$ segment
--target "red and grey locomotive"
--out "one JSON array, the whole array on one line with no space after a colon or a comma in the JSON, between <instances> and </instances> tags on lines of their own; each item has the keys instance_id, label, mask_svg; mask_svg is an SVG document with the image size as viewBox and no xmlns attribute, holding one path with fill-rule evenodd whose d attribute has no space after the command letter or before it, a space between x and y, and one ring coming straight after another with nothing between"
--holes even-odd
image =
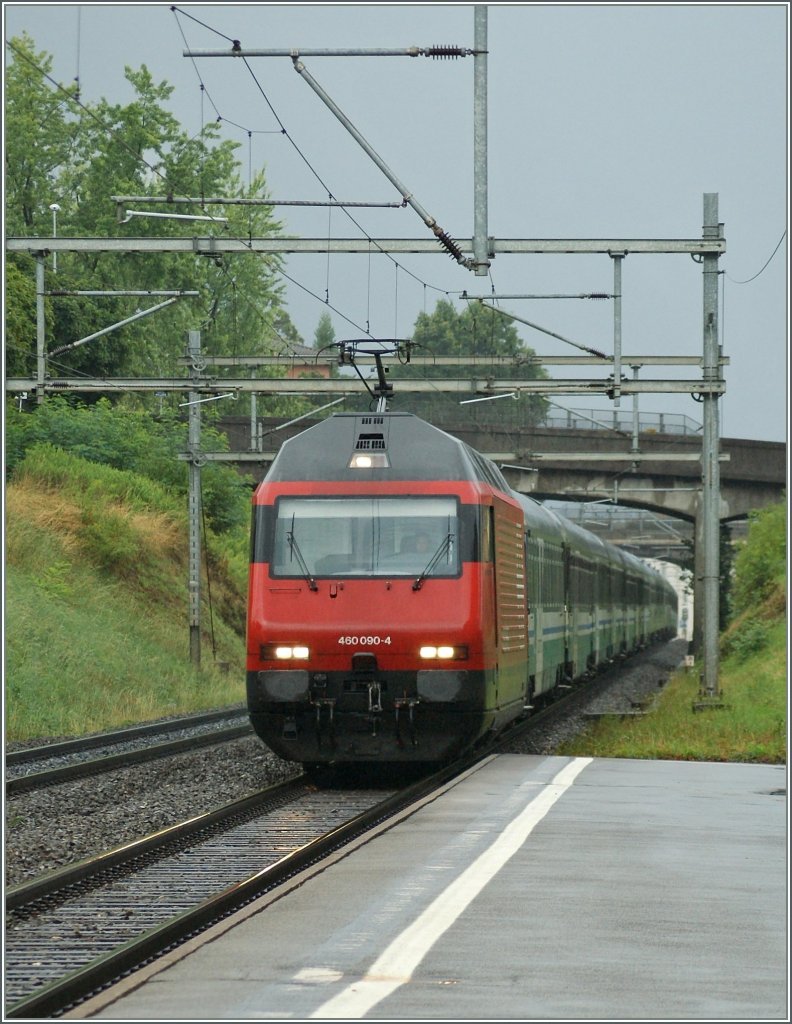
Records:
<instances>
[{"instance_id":1,"label":"red and grey locomotive","mask_svg":"<svg viewBox=\"0 0 792 1024\"><path fill-rule=\"evenodd\" d=\"M285 442L254 496L247 629L247 703L254 731L281 757L311 765L354 762L442 762L453 758L488 734L500 730L561 683L584 676L650 642L676 635L676 596L672 587L655 570L511 489L496 465L461 441L409 413L336 414Z\"/></svg>"}]
</instances>

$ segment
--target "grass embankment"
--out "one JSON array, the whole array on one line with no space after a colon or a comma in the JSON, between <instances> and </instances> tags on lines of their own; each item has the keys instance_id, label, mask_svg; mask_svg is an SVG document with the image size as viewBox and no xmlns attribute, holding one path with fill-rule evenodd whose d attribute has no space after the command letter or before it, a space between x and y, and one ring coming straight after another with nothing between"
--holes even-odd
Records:
<instances>
[{"instance_id":1,"label":"grass embankment","mask_svg":"<svg viewBox=\"0 0 792 1024\"><path fill-rule=\"evenodd\" d=\"M244 609L246 549L225 549L211 533L208 538L209 578L202 581L202 654L200 670L192 666L189 653L187 532L185 504L145 477L84 461L55 448L33 448L6 490L6 577L5 586L6 686L5 719L8 742L43 737L79 735L159 717L244 701Z\"/></svg>"},{"instance_id":2,"label":"grass embankment","mask_svg":"<svg viewBox=\"0 0 792 1024\"><path fill-rule=\"evenodd\" d=\"M786 732L787 678L785 589L777 584L770 597L759 606L746 612L722 635L719 677L721 696L710 701L700 698L700 667L677 670L646 715L635 719L602 718L558 751L561 755L701 761L786 763Z\"/></svg>"}]
</instances>

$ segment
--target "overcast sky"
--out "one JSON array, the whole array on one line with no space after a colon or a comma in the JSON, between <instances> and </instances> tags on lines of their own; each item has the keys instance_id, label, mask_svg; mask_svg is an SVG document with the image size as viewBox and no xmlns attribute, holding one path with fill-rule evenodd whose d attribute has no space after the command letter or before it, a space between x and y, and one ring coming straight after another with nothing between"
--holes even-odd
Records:
<instances>
[{"instance_id":1,"label":"overcast sky","mask_svg":"<svg viewBox=\"0 0 792 1024\"><path fill-rule=\"evenodd\" d=\"M719 262L721 343L729 359L721 417L722 436L783 442L787 435L788 14L788 4L492 4L488 6L488 233L495 238L701 238L703 193L716 192L728 250ZM285 58L186 58L184 50L227 49L235 39L245 48L399 48L445 44L473 48L473 4L185 4L83 4L3 3L5 39L27 32L54 59L53 76L65 84L78 77L83 100L128 103L132 95L123 67L147 65L155 79L175 86L169 107L187 131L219 116L226 136L239 142L243 177L264 167L272 199L326 199L391 202L401 199L393 186ZM473 58L303 57L304 65L422 207L457 241L473 234ZM488 278L476 277L438 247L436 255L287 257L288 312L308 344L322 312L330 312L337 338L409 336L417 314L445 296L464 309L460 294L555 295L613 291L613 261L606 255L498 255ZM702 355L702 268L688 255L631 255L623 266L622 350L624 354ZM355 224L339 210L278 208L287 233L308 237L432 237L413 208L354 210ZM523 298L498 301L502 308L580 344L613 352L612 302ZM681 413L701 423L701 406L688 396L642 396L642 411ZM541 355L579 355L566 343L517 321L524 342ZM608 401L560 395L557 403L569 408L609 408ZM645 379L690 376L688 370L641 371ZM550 368L552 376L585 376L594 371Z\"/></svg>"}]
</instances>

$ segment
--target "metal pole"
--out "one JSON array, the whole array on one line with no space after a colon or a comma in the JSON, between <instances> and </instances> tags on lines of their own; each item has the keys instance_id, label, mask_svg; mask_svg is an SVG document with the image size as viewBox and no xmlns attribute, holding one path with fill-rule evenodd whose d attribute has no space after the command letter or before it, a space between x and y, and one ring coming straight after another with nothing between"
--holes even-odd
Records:
<instances>
[{"instance_id":1,"label":"metal pole","mask_svg":"<svg viewBox=\"0 0 792 1024\"><path fill-rule=\"evenodd\" d=\"M53 350L51 354L58 354L77 347L135 321L158 311L176 302L178 297L172 297L154 306L143 310L139 310L134 314L123 320L76 341Z\"/></svg>"},{"instance_id":2,"label":"metal pole","mask_svg":"<svg viewBox=\"0 0 792 1024\"><path fill-rule=\"evenodd\" d=\"M257 392L251 392L250 405L250 450L254 452L257 448ZM256 374L254 368L251 372L251 378L255 379Z\"/></svg>"},{"instance_id":3,"label":"metal pole","mask_svg":"<svg viewBox=\"0 0 792 1024\"><path fill-rule=\"evenodd\" d=\"M489 308L495 312L508 317L565 342L570 345L604 360L608 359L606 354L596 349L582 345L537 324L515 314L492 305L487 302L482 300L478 300L481 306Z\"/></svg>"},{"instance_id":4,"label":"metal pole","mask_svg":"<svg viewBox=\"0 0 792 1024\"><path fill-rule=\"evenodd\" d=\"M614 263L614 283L613 287L614 307L614 383L613 402L617 409L620 405L622 330L622 262L624 258L624 253L610 253Z\"/></svg>"},{"instance_id":5,"label":"metal pole","mask_svg":"<svg viewBox=\"0 0 792 1024\"><path fill-rule=\"evenodd\" d=\"M640 426L639 407L639 396L636 392L633 396L632 423L632 442L631 453L636 455L640 454L639 439ZM637 382L640 366L632 365L633 375L633 379ZM634 462L633 469L637 468L638 463Z\"/></svg>"},{"instance_id":6,"label":"metal pole","mask_svg":"<svg viewBox=\"0 0 792 1024\"><path fill-rule=\"evenodd\" d=\"M183 50L183 56L196 58L211 57L228 57L236 59L251 57L330 57L408 57L413 58L421 56L430 57L462 57L470 55L470 51L458 46L440 46L396 48L340 48L336 49L320 48L251 48L243 47L235 41L231 49L221 50Z\"/></svg>"},{"instance_id":7,"label":"metal pole","mask_svg":"<svg viewBox=\"0 0 792 1024\"><path fill-rule=\"evenodd\" d=\"M53 237L57 237L57 214L60 210L60 206L56 203L52 203L49 208L52 212L53 226ZM57 252L53 252L53 273L57 273Z\"/></svg>"},{"instance_id":8,"label":"metal pole","mask_svg":"<svg viewBox=\"0 0 792 1024\"><path fill-rule=\"evenodd\" d=\"M190 457L189 468L189 639L191 661L195 667L200 667L201 659L200 607L200 578L201 556L200 522L201 518L201 480L200 473L201 415L198 390L190 392L188 449ZM188 355L192 361L192 378L197 388L201 374L200 363L200 332L191 330L188 334Z\"/></svg>"},{"instance_id":9,"label":"metal pole","mask_svg":"<svg viewBox=\"0 0 792 1024\"><path fill-rule=\"evenodd\" d=\"M695 501L694 538L693 601L693 616L692 649L697 659L703 659L704 643L704 627L703 629L705 601L704 590L705 568L704 550L705 546L703 528L704 516L702 504L703 500L702 490L699 486Z\"/></svg>"},{"instance_id":10,"label":"metal pole","mask_svg":"<svg viewBox=\"0 0 792 1024\"><path fill-rule=\"evenodd\" d=\"M44 388L46 368L45 337L45 307L44 303L45 289L45 279L44 256L40 252L36 254L36 311L37 333L37 365L36 388L36 404L41 405L44 399Z\"/></svg>"},{"instance_id":11,"label":"metal pole","mask_svg":"<svg viewBox=\"0 0 792 1024\"><path fill-rule=\"evenodd\" d=\"M719 599L720 577L719 552L720 526L719 429L717 396L704 392L702 396L703 406L702 477L702 509L703 571L702 588L704 604L703 623L703 651L702 696L712 698L718 695L719 643ZM703 268L703 383L719 380L720 375L718 319L718 255L706 254L702 258ZM703 199L703 238L720 238L722 225L718 224L718 193L705 193Z\"/></svg>"},{"instance_id":12,"label":"metal pole","mask_svg":"<svg viewBox=\"0 0 792 1024\"><path fill-rule=\"evenodd\" d=\"M474 230L473 246L475 275L486 276L489 269L488 244L487 119L487 6L476 6L474 12Z\"/></svg>"}]
</instances>

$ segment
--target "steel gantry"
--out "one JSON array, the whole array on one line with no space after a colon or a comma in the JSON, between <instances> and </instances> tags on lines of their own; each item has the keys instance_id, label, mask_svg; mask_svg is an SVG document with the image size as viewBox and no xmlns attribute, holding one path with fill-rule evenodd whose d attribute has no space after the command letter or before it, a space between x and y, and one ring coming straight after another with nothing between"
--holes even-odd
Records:
<instances>
[{"instance_id":1,"label":"steel gantry","mask_svg":"<svg viewBox=\"0 0 792 1024\"><path fill-rule=\"evenodd\" d=\"M515 393L546 395L578 394L603 395L617 403L621 396L664 393L687 393L701 396L703 409L701 509L696 521L695 605L703 664L702 695L711 701L718 696L718 597L720 582L719 551L719 422L717 400L726 390L721 368L729 362L720 352L718 325L718 259L725 251L722 225L718 221L718 194L704 194L704 231L702 239L489 239L488 255L529 253L616 254L615 269L625 254L686 254L700 257L703 271L703 355L634 356L621 354L618 310L615 306L614 352L565 356L530 356L526 364L601 367L609 372L597 378L524 380L519 378L484 376L460 379L403 380L398 383L403 391L488 395ZM353 379L214 377L206 373L182 377L132 378L100 378L53 376L47 371L44 313L44 262L52 252L220 253L224 254L329 252L369 253L369 243L353 239L236 239L208 237L178 238L7 238L7 251L33 254L37 263L37 377L7 377L6 391L41 396L50 393L191 392L191 397L235 393L258 393L339 395L359 393L360 383ZM629 379L620 372L622 364L632 367L677 365L701 370L701 375L685 379ZM252 356L207 358L204 369L211 365L224 369L288 363L288 356ZM436 245L427 239L379 239L377 245L390 252L436 253ZM442 357L430 361L435 365L476 364L461 357ZM510 360L488 360L488 366L509 369ZM460 250L473 252L473 243L461 242ZM621 294L616 268L614 294ZM595 454L578 453L580 459L595 458ZM412 364L422 365L420 356Z\"/></svg>"},{"instance_id":2,"label":"steel gantry","mask_svg":"<svg viewBox=\"0 0 792 1024\"><path fill-rule=\"evenodd\" d=\"M702 237L682 239L570 239L492 238L487 231L487 7L474 6L474 48L438 47L374 50L246 50L236 41L227 51L185 52L188 57L277 57L291 59L295 70L350 133L401 195L401 205L410 205L434 237L410 238L234 238L209 234L186 237L89 238L49 237L6 238L6 251L32 254L36 261L37 369L35 378L7 378L6 391L33 394L38 401L50 393L145 392L190 392L190 451L186 456L197 469L208 454L199 452L201 400L224 393L309 393L335 395L360 391L358 381L296 379L216 378L203 372L208 364L197 367L200 337L190 331L189 376L143 379L52 377L47 367L44 309L46 258L62 252L219 255L337 253L370 255L373 244L380 252L396 254L437 254L439 245L476 276L486 276L492 261L501 255L554 254L602 254L614 261L614 338L612 354L588 350L579 357L532 357L530 362L599 366L610 372L605 377L570 380L495 379L492 375L464 380L401 381L402 390L465 393L492 397L510 392L542 395L602 394L618 405L622 396L646 393L691 393L703 401L702 472L700 511L696 519L696 612L701 622L703 666L701 695L711 702L718 696L718 624L720 492L718 399L725 391L718 328L718 258L727 251L715 193L704 194ZM474 64L473 156L474 184L474 236L457 241L426 211L305 67L301 58L316 56L472 57ZM703 349L701 357L634 357L621 354L621 271L624 257L631 254L686 254L701 262L703 273ZM700 367L700 378L681 380L637 380L638 366L673 364ZM124 209L126 202L144 197L114 196L121 223L138 213ZM191 602L191 650L197 628L198 600ZM222 217L170 214L181 219L224 221ZM199 484L191 477L191 518ZM172 298L136 316L153 312L176 300ZM622 363L633 368L632 380L622 374ZM174 197L148 197L153 202L173 201ZM634 448L625 457L646 459ZM220 198L202 202L222 203Z\"/></svg>"}]
</instances>

